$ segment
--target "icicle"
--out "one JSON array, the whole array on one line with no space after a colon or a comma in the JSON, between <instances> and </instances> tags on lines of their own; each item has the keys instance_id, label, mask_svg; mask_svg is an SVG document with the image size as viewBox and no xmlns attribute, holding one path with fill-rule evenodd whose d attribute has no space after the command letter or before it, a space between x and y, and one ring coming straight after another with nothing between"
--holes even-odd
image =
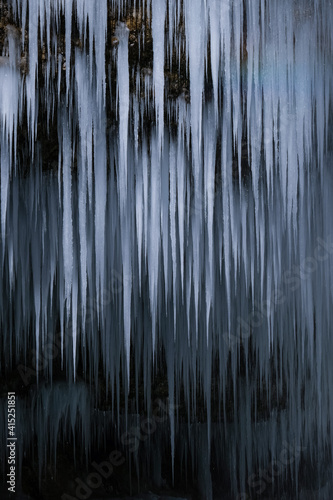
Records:
<instances>
[{"instance_id":1,"label":"icicle","mask_svg":"<svg viewBox=\"0 0 333 500\"><path fill-rule=\"evenodd\" d=\"M80 137L78 161L79 188L78 192L79 206L79 224L80 246L80 278L81 288L80 293L82 317L82 327L85 331L86 306L87 300L87 203L88 177L87 173L88 165L92 165L92 149L91 145L92 139L92 121L91 117L88 113L88 108L87 103L90 102L89 87L87 73L86 61L77 49L75 56L75 73L77 85L78 113L79 117Z\"/></svg>"},{"instance_id":2,"label":"icicle","mask_svg":"<svg viewBox=\"0 0 333 500\"><path fill-rule=\"evenodd\" d=\"M215 120L217 124L219 110L219 80L220 58L220 51L221 47L220 38L221 34L219 20L220 22L219 7L219 0L211 0L209 3L210 34L211 60L211 67L213 84L214 92L214 104Z\"/></svg>"},{"instance_id":3,"label":"icicle","mask_svg":"<svg viewBox=\"0 0 333 500\"><path fill-rule=\"evenodd\" d=\"M35 137L37 129L38 98L36 100L36 83L38 75L38 23L36 23L36 19L38 19L38 0L29 1L29 72L25 79L26 84L27 106L28 130L31 145L32 157L34 154L34 149Z\"/></svg>"},{"instance_id":4,"label":"icicle","mask_svg":"<svg viewBox=\"0 0 333 500\"><path fill-rule=\"evenodd\" d=\"M65 29L66 51L66 81L67 103L68 101L70 85L70 80L71 58L71 54L72 22L72 18L73 0L67 0L64 2L65 8Z\"/></svg>"},{"instance_id":5,"label":"icicle","mask_svg":"<svg viewBox=\"0 0 333 500\"><path fill-rule=\"evenodd\" d=\"M0 84L1 88L0 103L0 127L1 183L1 232L3 241L5 240L6 228L6 219L8 200L9 186L9 182L12 170L13 158L13 149L16 161L17 141L17 133L21 79L18 71L19 45L18 35L14 27L7 26L8 55L0 58Z\"/></svg>"},{"instance_id":6,"label":"icicle","mask_svg":"<svg viewBox=\"0 0 333 500\"><path fill-rule=\"evenodd\" d=\"M151 158L151 166L150 189L151 196L150 207L149 240L148 256L149 276L149 290L150 306L152 318L152 338L153 354L156 347L155 341L156 337L156 328L158 297L160 250L161 228L161 220L160 216L161 206L161 174L160 170L161 166L159 160L158 143L155 137L151 137L151 144L152 149Z\"/></svg>"},{"instance_id":7,"label":"icicle","mask_svg":"<svg viewBox=\"0 0 333 500\"><path fill-rule=\"evenodd\" d=\"M129 107L129 78L128 55L128 41L129 31L125 24L120 24L117 29L116 33L119 40L118 51L118 77L117 84L119 100L119 149L118 172L118 192L122 224L122 241L123 263L123 312L125 349L127 362L127 384L129 389L130 377L130 347L131 325L131 303L132 275L130 250L131 244L131 226L126 207L128 199L128 133Z\"/></svg>"},{"instance_id":8,"label":"icicle","mask_svg":"<svg viewBox=\"0 0 333 500\"><path fill-rule=\"evenodd\" d=\"M95 241L96 263L96 289L97 311L99 315L100 299L104 289L105 275L105 218L107 194L107 177L106 172L107 168L106 161L106 149L105 130L103 126L105 122L104 116L104 112L96 112L97 120L101 116L100 122L94 123L94 162L95 184ZM101 312L103 313L103 308Z\"/></svg>"},{"instance_id":9,"label":"icicle","mask_svg":"<svg viewBox=\"0 0 333 500\"><path fill-rule=\"evenodd\" d=\"M72 155L70 129L69 131L68 119L64 113L59 118L62 122L63 133L62 134L62 164L58 168L62 167L63 195L63 249L64 283L64 302L63 306L67 313L67 318L68 320L71 310L71 297L73 281L73 230L72 207L72 188L71 169ZM76 350L76 338L73 334L73 354ZM74 374L75 372L75 363L74 365Z\"/></svg>"},{"instance_id":10,"label":"icicle","mask_svg":"<svg viewBox=\"0 0 333 500\"><path fill-rule=\"evenodd\" d=\"M128 41L129 31L125 24L119 24L116 34L119 39L118 52L118 77L117 84L119 100L119 157L118 190L121 209L124 210L125 205L127 198L127 169L128 129L129 107L129 78L128 55Z\"/></svg>"},{"instance_id":11,"label":"icicle","mask_svg":"<svg viewBox=\"0 0 333 500\"><path fill-rule=\"evenodd\" d=\"M155 0L152 5L152 30L154 54L153 61L153 73L155 97L156 119L158 131L159 151L161 151L161 147L163 143L164 121L164 62L165 56L164 52L165 36L166 0Z\"/></svg>"},{"instance_id":12,"label":"icicle","mask_svg":"<svg viewBox=\"0 0 333 500\"><path fill-rule=\"evenodd\" d=\"M170 230L171 248L172 270L172 279L173 287L172 289L173 295L174 312L173 310L174 318L174 338L176 334L177 314L177 304L179 299L177 289L177 251L176 228L176 159L176 148L173 140L170 144L169 166L170 186Z\"/></svg>"}]
</instances>

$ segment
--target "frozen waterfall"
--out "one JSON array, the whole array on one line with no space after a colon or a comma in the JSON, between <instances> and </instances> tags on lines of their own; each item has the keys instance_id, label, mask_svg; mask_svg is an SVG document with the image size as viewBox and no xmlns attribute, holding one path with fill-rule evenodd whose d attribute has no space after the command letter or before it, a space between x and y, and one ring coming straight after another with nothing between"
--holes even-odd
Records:
<instances>
[{"instance_id":1,"label":"frozen waterfall","mask_svg":"<svg viewBox=\"0 0 333 500\"><path fill-rule=\"evenodd\" d=\"M259 498L263 484L267 495L282 497L288 485L291 499L309 488L306 470L318 480L313 491L332 483L333 422L333 335L331 316L333 296L333 174L332 170L333 8L326 0L29 0L2 1L0 11L7 24L0 39L0 142L1 194L0 269L1 373L5 381L2 398L15 382L21 441L17 454L21 470L29 456L38 462L39 483L51 460L56 471L58 443L72 441L85 465L106 443L105 434L120 444L120 435L134 429L141 414L153 415L155 395L168 397L165 422L137 451L124 450L131 477L151 474L161 489L164 475L176 485L195 477L200 498ZM295 459L267 480L258 472L268 470L282 451L282 442L301 450ZM6 440L5 416L0 430L3 447ZM49 436L37 439L38 428ZM223 480L215 472L224 467ZM0 462L5 476L7 461Z\"/></svg>"}]
</instances>

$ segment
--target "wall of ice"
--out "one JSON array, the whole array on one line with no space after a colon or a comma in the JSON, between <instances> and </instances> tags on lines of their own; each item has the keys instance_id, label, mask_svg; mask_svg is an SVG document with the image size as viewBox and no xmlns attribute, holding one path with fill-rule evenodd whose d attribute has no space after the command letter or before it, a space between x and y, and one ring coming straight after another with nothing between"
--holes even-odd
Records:
<instances>
[{"instance_id":1,"label":"wall of ice","mask_svg":"<svg viewBox=\"0 0 333 500\"><path fill-rule=\"evenodd\" d=\"M210 451L212 412L226 418L227 397L232 397L235 423L246 417L240 477L234 479L234 489L244 490L246 478L260 460L252 445L260 398L265 400L268 414L276 405L285 408L287 432L310 451L332 450L333 438L327 429L333 416L331 315L332 293L332 175L329 168L332 155L332 10L327 1L256 0L161 0L142 2L70 0L12 0L8 2L19 30L9 29L0 64L1 225L0 310L3 370L29 359L34 348L37 360L50 339L60 333L61 361L69 379L84 376L98 386L100 366L119 412L119 393L124 391L126 410L128 389L143 377L146 410L151 411L151 382L160 365L164 367L171 403L185 405L189 421L197 416L197 393L203 398L207 422L207 455ZM42 134L49 134L50 149L56 143L56 160L48 171ZM170 412L171 446L174 458L177 414ZM52 358L37 375L52 378L54 369ZM149 63L140 56L151 44L152 52ZM273 441L267 445L274 455ZM176 80L176 96L171 90Z\"/></svg>"}]
</instances>

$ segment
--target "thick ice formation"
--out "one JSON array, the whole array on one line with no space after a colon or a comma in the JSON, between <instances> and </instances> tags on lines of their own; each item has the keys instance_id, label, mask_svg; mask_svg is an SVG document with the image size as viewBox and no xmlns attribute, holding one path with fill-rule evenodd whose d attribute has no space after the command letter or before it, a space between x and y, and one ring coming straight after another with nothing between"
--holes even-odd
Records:
<instances>
[{"instance_id":1,"label":"thick ice formation","mask_svg":"<svg viewBox=\"0 0 333 500\"><path fill-rule=\"evenodd\" d=\"M143 377L146 409L151 410L151 381L158 366L165 366L170 402L186 406L189 422L198 414L197 395L202 395L207 421L207 441L200 446L208 458L213 451L212 411L226 417L227 396L233 397L235 425L242 433L229 457L240 457L239 474L231 477L234 491L246 488L246 478L277 449L268 433L262 450L256 442L258 392L269 408L283 400L285 414L274 423L286 440L294 433L310 454L333 448L333 436L327 430L333 417L331 314L332 289L332 176L329 168L332 155L331 119L333 23L333 9L323 1L249 0L154 0L146 5L151 34L144 32L142 1L111 34L110 8L123 20L131 1L29 0L11 0L11 6L22 31L22 40L9 28L0 66L1 231L1 283L0 312L3 350L19 362L34 348L39 358L49 335L55 336L60 323L62 360L68 377L74 379L79 369L97 385L102 372L118 412L121 391L125 389L125 406L130 386ZM40 138L41 130L56 130L59 153L57 165L58 176L44 171L47 154ZM137 68L131 47L137 42L138 53L152 46L152 60ZM177 455L177 412L170 410L172 459ZM52 376L52 359L36 374ZM28 130L27 145L18 147L17 136ZM212 408L212 384L215 400L219 409ZM133 19L142 26L132 30ZM171 93L176 80L177 96ZM205 471L201 481L210 481Z\"/></svg>"}]
</instances>

